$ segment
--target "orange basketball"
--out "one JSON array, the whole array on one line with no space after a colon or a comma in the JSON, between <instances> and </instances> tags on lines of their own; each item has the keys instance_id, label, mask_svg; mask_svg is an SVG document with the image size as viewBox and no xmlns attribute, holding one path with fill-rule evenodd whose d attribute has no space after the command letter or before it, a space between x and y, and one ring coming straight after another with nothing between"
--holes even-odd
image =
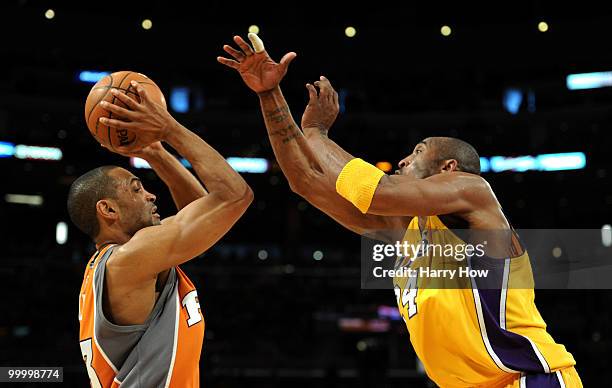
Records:
<instances>
[{"instance_id":1,"label":"orange basketball","mask_svg":"<svg viewBox=\"0 0 612 388\"><path fill-rule=\"evenodd\" d=\"M100 106L100 102L105 101L127 108L125 104L111 94L110 90L114 88L121 91L139 102L141 101L135 89L131 84L132 79L139 82L144 88L151 99L165 107L167 107L164 95L156 84L150 79L141 73L128 71L120 71L111 74L98 81L92 88L87 98L85 105L85 119L90 132L98 142L112 150L119 146L123 147L134 146L137 142L136 134L132 131L128 129L118 129L110 127L100 123L99 118L104 117L126 120L104 109Z\"/></svg>"}]
</instances>

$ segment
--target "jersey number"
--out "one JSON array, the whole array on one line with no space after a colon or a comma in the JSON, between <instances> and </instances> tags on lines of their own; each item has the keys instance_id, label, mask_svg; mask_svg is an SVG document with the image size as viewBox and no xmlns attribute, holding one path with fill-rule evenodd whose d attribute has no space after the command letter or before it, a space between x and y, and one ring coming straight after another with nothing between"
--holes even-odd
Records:
<instances>
[{"instance_id":1,"label":"jersey number","mask_svg":"<svg viewBox=\"0 0 612 388\"><path fill-rule=\"evenodd\" d=\"M413 277L409 277L406 284L406 288L402 290L397 284L394 289L396 296L398 306L400 306L400 301L402 307L405 308L408 304L408 318L411 318L418 313L417 307L416 300L418 290L417 285L417 276Z\"/></svg>"},{"instance_id":2,"label":"jersey number","mask_svg":"<svg viewBox=\"0 0 612 388\"><path fill-rule=\"evenodd\" d=\"M198 299L196 290L193 290L185 295L181 303L184 308L186 308L189 317L187 321L188 326L190 327L195 324L203 320L200 309L200 305Z\"/></svg>"},{"instance_id":3,"label":"jersey number","mask_svg":"<svg viewBox=\"0 0 612 388\"><path fill-rule=\"evenodd\" d=\"M87 372L91 383L91 388L103 388L96 373L92 365L93 352L92 343L92 339L90 338L80 342L80 345L83 359L86 365Z\"/></svg>"}]
</instances>

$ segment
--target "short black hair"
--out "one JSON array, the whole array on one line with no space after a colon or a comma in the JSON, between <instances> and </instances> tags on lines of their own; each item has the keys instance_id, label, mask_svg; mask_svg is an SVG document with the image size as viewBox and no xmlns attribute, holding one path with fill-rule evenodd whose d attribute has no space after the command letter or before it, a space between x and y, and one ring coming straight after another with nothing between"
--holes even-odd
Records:
<instances>
[{"instance_id":1,"label":"short black hair","mask_svg":"<svg viewBox=\"0 0 612 388\"><path fill-rule=\"evenodd\" d=\"M96 204L100 199L107 198L116 198L116 190L117 186L113 177L107 174L118 166L101 166L90 171L77 178L72 184L69 191L67 202L68 213L73 223L82 231L95 240L99 233L100 227L97 218Z\"/></svg>"},{"instance_id":2,"label":"short black hair","mask_svg":"<svg viewBox=\"0 0 612 388\"><path fill-rule=\"evenodd\" d=\"M480 159L478 154L474 147L465 141L451 137L437 137L432 138L437 156L439 161L454 159L458 162L458 170L474 174L480 175Z\"/></svg>"}]
</instances>

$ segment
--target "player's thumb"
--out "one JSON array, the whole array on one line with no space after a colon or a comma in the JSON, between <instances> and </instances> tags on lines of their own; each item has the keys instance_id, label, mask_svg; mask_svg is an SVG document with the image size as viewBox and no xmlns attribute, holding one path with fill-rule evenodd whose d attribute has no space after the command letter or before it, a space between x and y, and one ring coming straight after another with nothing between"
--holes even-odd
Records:
<instances>
[{"instance_id":1,"label":"player's thumb","mask_svg":"<svg viewBox=\"0 0 612 388\"><path fill-rule=\"evenodd\" d=\"M280 61L280 64L283 68L286 71L290 63L294 60L297 55L295 52L289 52L282 57Z\"/></svg>"}]
</instances>

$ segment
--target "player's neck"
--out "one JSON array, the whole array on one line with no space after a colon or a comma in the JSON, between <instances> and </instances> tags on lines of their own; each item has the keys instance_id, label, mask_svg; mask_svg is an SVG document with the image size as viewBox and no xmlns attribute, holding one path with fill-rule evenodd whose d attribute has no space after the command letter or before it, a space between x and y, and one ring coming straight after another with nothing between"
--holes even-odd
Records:
<instances>
[{"instance_id":1,"label":"player's neck","mask_svg":"<svg viewBox=\"0 0 612 388\"><path fill-rule=\"evenodd\" d=\"M109 244L123 244L127 242L130 238L127 234L122 231L112 230L106 230L101 232L96 239L95 243L98 250L102 247Z\"/></svg>"}]
</instances>

